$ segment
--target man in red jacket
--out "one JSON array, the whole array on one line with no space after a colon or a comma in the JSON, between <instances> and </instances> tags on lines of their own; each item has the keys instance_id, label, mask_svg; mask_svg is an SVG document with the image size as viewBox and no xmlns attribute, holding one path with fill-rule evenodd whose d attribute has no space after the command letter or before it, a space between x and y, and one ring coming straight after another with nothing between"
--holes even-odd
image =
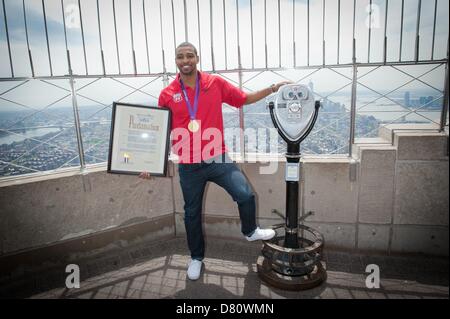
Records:
<instances>
[{"instance_id":1,"label":"man in red jacket","mask_svg":"<svg viewBox=\"0 0 450 319\"><path fill-rule=\"evenodd\" d=\"M188 278L195 281L200 277L205 251L201 220L203 195L207 182L211 181L224 188L238 205L242 232L248 241L263 240L270 240L275 234L273 229L260 229L256 224L255 197L247 180L240 170L228 157L224 141L222 103L226 103L237 108L254 103L277 91L280 87L289 82L282 82L257 92L247 93L232 85L221 77L208 74L197 70L199 59L196 48L190 43L184 41L176 49L176 64L179 72L175 80L161 92L158 103L160 107L170 108L172 112L172 136L173 144L172 151L179 156L179 173L181 187L185 204L185 223L188 245L191 252L191 261L188 268ZM142 172L140 178L150 178L148 173Z\"/></svg>"}]
</instances>

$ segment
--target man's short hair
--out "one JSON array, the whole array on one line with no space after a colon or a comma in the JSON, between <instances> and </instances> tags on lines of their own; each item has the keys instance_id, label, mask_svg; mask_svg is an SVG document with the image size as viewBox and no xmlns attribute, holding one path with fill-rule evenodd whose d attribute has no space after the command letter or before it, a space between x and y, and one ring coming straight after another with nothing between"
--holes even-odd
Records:
<instances>
[{"instance_id":1,"label":"man's short hair","mask_svg":"<svg viewBox=\"0 0 450 319\"><path fill-rule=\"evenodd\" d=\"M194 53L198 56L197 50L195 46L192 43L188 42L183 42L176 47L176 51L181 47L191 47L194 51Z\"/></svg>"}]
</instances>

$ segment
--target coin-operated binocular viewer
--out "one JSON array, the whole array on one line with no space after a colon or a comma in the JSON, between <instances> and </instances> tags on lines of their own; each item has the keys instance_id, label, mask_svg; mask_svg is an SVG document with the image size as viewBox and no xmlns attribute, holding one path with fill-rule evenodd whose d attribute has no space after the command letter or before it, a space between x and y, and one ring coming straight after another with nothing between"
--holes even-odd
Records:
<instances>
[{"instance_id":1,"label":"coin-operated binocular viewer","mask_svg":"<svg viewBox=\"0 0 450 319\"><path fill-rule=\"evenodd\" d=\"M323 246L323 237L319 232L302 224L304 219L312 214L311 212L304 215L299 219L299 192L300 170L300 144L311 132L317 119L320 106L320 102L314 100L313 94L306 85L290 84L280 88L274 100L268 104L272 121L279 134L287 144L286 163L286 212L285 216L274 210L272 211L285 219L285 223L272 226L276 233L275 237L270 240L263 242L262 256L258 258L257 265L258 274L262 280L275 287L288 290L303 290L312 288L319 285L326 280L326 272L321 263Z\"/></svg>"}]
</instances>

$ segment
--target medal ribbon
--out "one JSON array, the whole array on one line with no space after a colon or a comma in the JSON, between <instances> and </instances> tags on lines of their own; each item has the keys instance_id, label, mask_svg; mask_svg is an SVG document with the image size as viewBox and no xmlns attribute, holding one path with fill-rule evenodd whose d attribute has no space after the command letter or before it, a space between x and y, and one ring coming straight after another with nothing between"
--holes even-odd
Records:
<instances>
[{"instance_id":1,"label":"medal ribbon","mask_svg":"<svg viewBox=\"0 0 450 319\"><path fill-rule=\"evenodd\" d=\"M192 107L187 94L183 81L180 79L182 90L185 99L186 105L187 105L191 120L195 120L195 118L198 108L199 88L199 76L197 73L196 85L194 102L194 106Z\"/></svg>"}]
</instances>

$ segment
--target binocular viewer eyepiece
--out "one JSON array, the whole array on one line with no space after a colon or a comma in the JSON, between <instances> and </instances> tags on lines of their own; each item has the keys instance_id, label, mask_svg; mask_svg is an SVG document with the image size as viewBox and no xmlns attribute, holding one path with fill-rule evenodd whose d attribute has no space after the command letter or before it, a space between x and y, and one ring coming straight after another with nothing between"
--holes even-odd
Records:
<instances>
[{"instance_id":1,"label":"binocular viewer eyepiece","mask_svg":"<svg viewBox=\"0 0 450 319\"><path fill-rule=\"evenodd\" d=\"M309 134L317 118L318 109L320 106L320 102L314 100L314 93L308 88L310 87L300 84L287 84L280 88L274 100L269 105L273 122L279 133L287 143L299 143Z\"/></svg>"},{"instance_id":2,"label":"binocular viewer eyepiece","mask_svg":"<svg viewBox=\"0 0 450 319\"><path fill-rule=\"evenodd\" d=\"M298 101L303 100L301 101L308 99L309 94L309 90L307 87L300 85L296 84L286 85L281 88L280 88L283 99L287 101Z\"/></svg>"}]
</instances>

